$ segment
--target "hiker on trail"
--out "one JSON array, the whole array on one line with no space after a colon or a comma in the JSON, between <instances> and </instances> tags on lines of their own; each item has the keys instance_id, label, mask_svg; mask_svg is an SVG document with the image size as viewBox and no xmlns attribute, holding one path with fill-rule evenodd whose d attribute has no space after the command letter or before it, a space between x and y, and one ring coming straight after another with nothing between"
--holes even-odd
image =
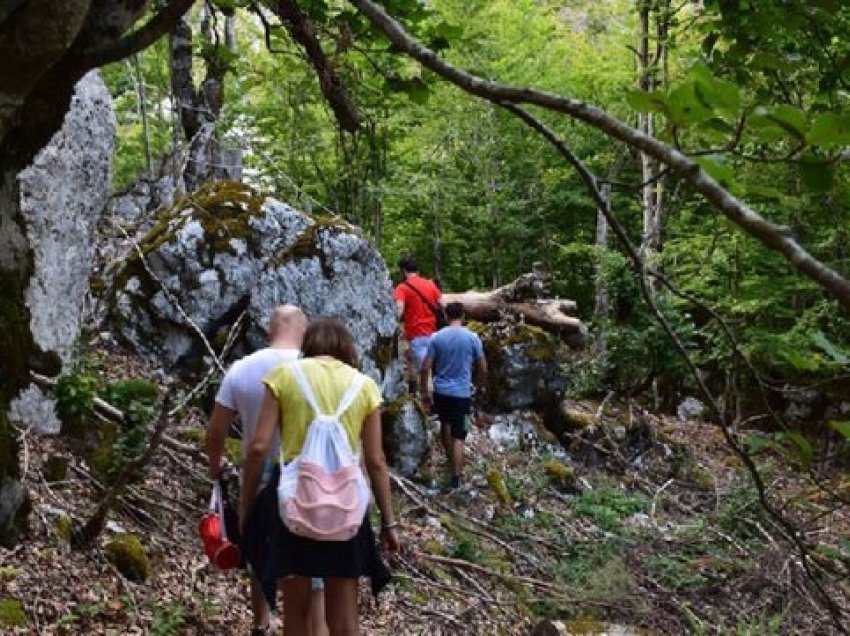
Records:
<instances>
[{"instance_id":1,"label":"hiker on trail","mask_svg":"<svg viewBox=\"0 0 850 636\"><path fill-rule=\"evenodd\" d=\"M285 491L292 466L297 468L297 493L308 499L294 498L297 506L302 501L307 512L315 508L309 499L310 490L329 476L335 477L344 470L360 471L361 462L356 453L361 447L373 494L382 518L380 537L383 548L391 553L399 550L399 542L392 505L388 469L382 446L380 407L381 395L375 382L358 371L358 359L352 336L340 320L321 317L312 321L306 331L302 348L304 357L298 362L275 369L263 380L267 388L257 430L249 449L244 468L244 484L240 509L246 542L254 542L252 526L263 527L264 517L278 520L276 535L260 539L271 540L278 549L273 575L282 579L284 606L284 633L295 635L305 634L310 606L311 577L324 578L326 618L331 636L359 635L358 594L358 577L371 577L373 592L377 593L392 577L381 560L367 512L369 489L364 479L355 501L362 504L363 516L353 520L351 540L308 538L306 530L316 529L328 519L319 519L311 527L307 522L290 529L290 521L281 522L279 493ZM279 430L281 434L283 480L278 484L271 483L254 499L265 459ZM300 462L301 453L309 454L321 434L324 445L334 441L334 446L321 445L324 457L342 446L349 462L342 468ZM336 489L322 490L334 503L333 516L353 509L346 502L333 500Z\"/></svg>"},{"instance_id":2,"label":"hiker on trail","mask_svg":"<svg viewBox=\"0 0 850 636\"><path fill-rule=\"evenodd\" d=\"M463 325L464 312L462 303L449 303L444 310L450 324L432 336L421 370L421 385L423 389L423 402L426 409L434 408L441 423L441 437L451 469L451 490L455 491L460 488L463 464L463 445L470 428L473 379L474 368L479 391L483 392L486 387L487 366L480 338ZM433 371L433 398L429 388L429 375Z\"/></svg>"},{"instance_id":3,"label":"hiker on trail","mask_svg":"<svg viewBox=\"0 0 850 636\"><path fill-rule=\"evenodd\" d=\"M256 429L265 391L262 379L273 369L283 364L292 362L300 358L300 348L307 323L307 319L301 309L292 305L282 305L273 311L269 321L268 332L269 346L253 353L234 363L224 376L208 423L206 440L210 477L215 480L220 478L224 445L234 418L238 413L242 426L242 455L244 460L250 442ZM253 613L253 635L260 636L271 633L269 608L256 577L251 575L251 605ZM323 597L320 588L314 596L314 619L312 636L322 636L327 633L324 623ZM264 459L262 481L267 481L272 468L278 460L280 438L277 434L272 441L269 452Z\"/></svg>"},{"instance_id":4,"label":"hiker on trail","mask_svg":"<svg viewBox=\"0 0 850 636\"><path fill-rule=\"evenodd\" d=\"M405 255L398 264L405 279L394 289L394 298L398 317L404 323L404 336L408 343L408 366L410 374L411 392L414 392L417 376L427 352L429 339L439 328L438 322L443 313L441 302L442 295L440 290L434 282L419 275L415 261L411 255Z\"/></svg>"}]
</instances>

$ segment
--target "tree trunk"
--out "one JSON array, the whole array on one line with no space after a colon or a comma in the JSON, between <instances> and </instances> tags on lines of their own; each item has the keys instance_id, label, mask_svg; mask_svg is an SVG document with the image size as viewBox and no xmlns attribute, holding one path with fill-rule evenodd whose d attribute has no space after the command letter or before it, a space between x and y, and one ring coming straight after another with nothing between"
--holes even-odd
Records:
<instances>
[{"instance_id":1,"label":"tree trunk","mask_svg":"<svg viewBox=\"0 0 850 636\"><path fill-rule=\"evenodd\" d=\"M661 249L661 200L660 181L654 179L659 170L657 161L645 152L640 152L641 168L641 180L644 185L641 190L642 224L642 238L640 248L642 256L650 262ZM639 0L639 29L638 64L639 86L642 91L652 91L656 88L655 67L650 52L650 40L652 5L652 0ZM654 113L639 113L638 118L638 128L646 135L654 138Z\"/></svg>"},{"instance_id":2,"label":"tree trunk","mask_svg":"<svg viewBox=\"0 0 850 636\"><path fill-rule=\"evenodd\" d=\"M603 210L597 210L595 246L597 251L594 276L595 276L595 290L594 319L599 323L609 316L610 306L607 284L604 273L604 259L608 246L609 226ZM603 184L599 190L606 202L610 201L610 184Z\"/></svg>"},{"instance_id":3,"label":"tree trunk","mask_svg":"<svg viewBox=\"0 0 850 636\"><path fill-rule=\"evenodd\" d=\"M493 322L506 319L522 319L527 323L559 335L570 346L579 347L584 343L585 330L580 320L575 316L577 309L574 301L562 299L545 298L548 286L548 277L541 264L535 264L532 272L521 276L513 282L488 292L471 291L443 294L443 304L458 302L463 303L465 315L469 318L481 322Z\"/></svg>"}]
</instances>

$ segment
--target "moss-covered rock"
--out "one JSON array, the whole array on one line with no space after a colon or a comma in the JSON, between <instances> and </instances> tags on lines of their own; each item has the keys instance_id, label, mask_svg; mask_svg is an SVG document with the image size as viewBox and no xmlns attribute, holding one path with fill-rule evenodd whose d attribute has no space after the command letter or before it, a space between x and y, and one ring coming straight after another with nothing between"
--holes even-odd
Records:
<instances>
[{"instance_id":1,"label":"moss-covered rock","mask_svg":"<svg viewBox=\"0 0 850 636\"><path fill-rule=\"evenodd\" d=\"M510 506L512 503L512 498L510 493L508 490L504 477L500 471L494 468L492 468L487 471L486 476L487 481L493 490L500 505L505 506Z\"/></svg>"},{"instance_id":2,"label":"moss-covered rock","mask_svg":"<svg viewBox=\"0 0 850 636\"><path fill-rule=\"evenodd\" d=\"M18 599L12 598L4 598L0 600L0 627L10 628L18 628L27 626L27 619L22 602Z\"/></svg>"},{"instance_id":3,"label":"moss-covered rock","mask_svg":"<svg viewBox=\"0 0 850 636\"><path fill-rule=\"evenodd\" d=\"M576 491L576 484L575 473L573 469L557 459L551 456L544 463L544 471L552 483L558 487L565 490L572 491Z\"/></svg>"},{"instance_id":4,"label":"moss-covered rock","mask_svg":"<svg viewBox=\"0 0 850 636\"><path fill-rule=\"evenodd\" d=\"M150 563L147 553L136 535L130 533L118 535L110 540L105 546L104 551L107 558L124 577L135 582L143 582L148 578L150 571Z\"/></svg>"},{"instance_id":5,"label":"moss-covered rock","mask_svg":"<svg viewBox=\"0 0 850 636\"><path fill-rule=\"evenodd\" d=\"M144 260L135 254L114 273L114 297L110 306L117 333L144 356L192 381L209 369L208 349L197 333L196 326L217 349L224 345L236 320L245 313L246 317L231 354L238 356L266 345L266 321L277 304L288 303L299 305L309 316L325 315L340 317L352 332L364 369L385 387L393 386L381 377L394 360L392 340L397 328L391 283L384 260L358 229L338 218L309 216L241 184L225 182L209 184L158 215L153 228L140 243ZM386 393L388 400L397 398L398 390Z\"/></svg>"},{"instance_id":6,"label":"moss-covered rock","mask_svg":"<svg viewBox=\"0 0 850 636\"><path fill-rule=\"evenodd\" d=\"M56 516L54 523L54 529L56 537L60 544L64 546L70 545L73 532L73 522L70 516L65 513L61 513Z\"/></svg>"},{"instance_id":7,"label":"moss-covered rock","mask_svg":"<svg viewBox=\"0 0 850 636\"><path fill-rule=\"evenodd\" d=\"M489 396L495 407L507 411L528 408L544 409L560 399L566 385L560 360L562 345L556 337L535 326L523 324L487 324L471 322L467 324L482 340L490 372L488 376Z\"/></svg>"}]
</instances>

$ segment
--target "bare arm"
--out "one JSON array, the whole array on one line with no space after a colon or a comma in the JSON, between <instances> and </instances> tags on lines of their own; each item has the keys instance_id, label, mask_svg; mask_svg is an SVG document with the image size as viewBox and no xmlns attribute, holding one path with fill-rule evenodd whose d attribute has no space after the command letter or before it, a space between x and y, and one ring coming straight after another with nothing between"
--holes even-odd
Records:
<instances>
[{"instance_id":1,"label":"bare arm","mask_svg":"<svg viewBox=\"0 0 850 636\"><path fill-rule=\"evenodd\" d=\"M236 412L216 402L209 419L206 431L205 442L208 458L209 474L212 479L218 479L221 471L221 462L225 441Z\"/></svg>"},{"instance_id":2,"label":"bare arm","mask_svg":"<svg viewBox=\"0 0 850 636\"><path fill-rule=\"evenodd\" d=\"M395 300L396 313L397 319L401 320L403 317L405 309L405 301L398 299Z\"/></svg>"},{"instance_id":3,"label":"bare arm","mask_svg":"<svg viewBox=\"0 0 850 636\"><path fill-rule=\"evenodd\" d=\"M486 391L487 384L488 368L485 356L481 356L475 360L475 367L476 383L479 390L483 392Z\"/></svg>"},{"instance_id":4,"label":"bare arm","mask_svg":"<svg viewBox=\"0 0 850 636\"><path fill-rule=\"evenodd\" d=\"M394 528L396 523L391 499L391 492L388 467L383 449L380 409L375 409L369 414L364 422L362 436L363 450L365 465L369 475L374 496L382 518L382 538L389 550L394 552L398 550L398 538Z\"/></svg>"},{"instance_id":5,"label":"bare arm","mask_svg":"<svg viewBox=\"0 0 850 636\"><path fill-rule=\"evenodd\" d=\"M240 523L244 524L257 493L263 467L263 463L271 446L275 431L280 422L280 408L277 400L270 390L266 388L264 399L261 410L256 431L249 445L243 468L243 480L240 505Z\"/></svg>"}]
</instances>

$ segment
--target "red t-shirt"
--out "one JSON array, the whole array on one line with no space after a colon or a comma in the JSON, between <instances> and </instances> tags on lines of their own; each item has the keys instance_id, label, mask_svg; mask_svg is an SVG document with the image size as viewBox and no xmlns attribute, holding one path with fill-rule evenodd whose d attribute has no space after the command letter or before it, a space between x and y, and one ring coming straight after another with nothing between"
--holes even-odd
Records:
<instances>
[{"instance_id":1,"label":"red t-shirt","mask_svg":"<svg viewBox=\"0 0 850 636\"><path fill-rule=\"evenodd\" d=\"M409 285L413 285L431 305L436 307L440 300L441 294L440 290L431 280L418 276L413 276L397 286L394 292L394 300L404 302L404 312L402 318L404 322L404 336L409 340L422 336L429 336L436 331L436 319L432 311Z\"/></svg>"}]
</instances>

